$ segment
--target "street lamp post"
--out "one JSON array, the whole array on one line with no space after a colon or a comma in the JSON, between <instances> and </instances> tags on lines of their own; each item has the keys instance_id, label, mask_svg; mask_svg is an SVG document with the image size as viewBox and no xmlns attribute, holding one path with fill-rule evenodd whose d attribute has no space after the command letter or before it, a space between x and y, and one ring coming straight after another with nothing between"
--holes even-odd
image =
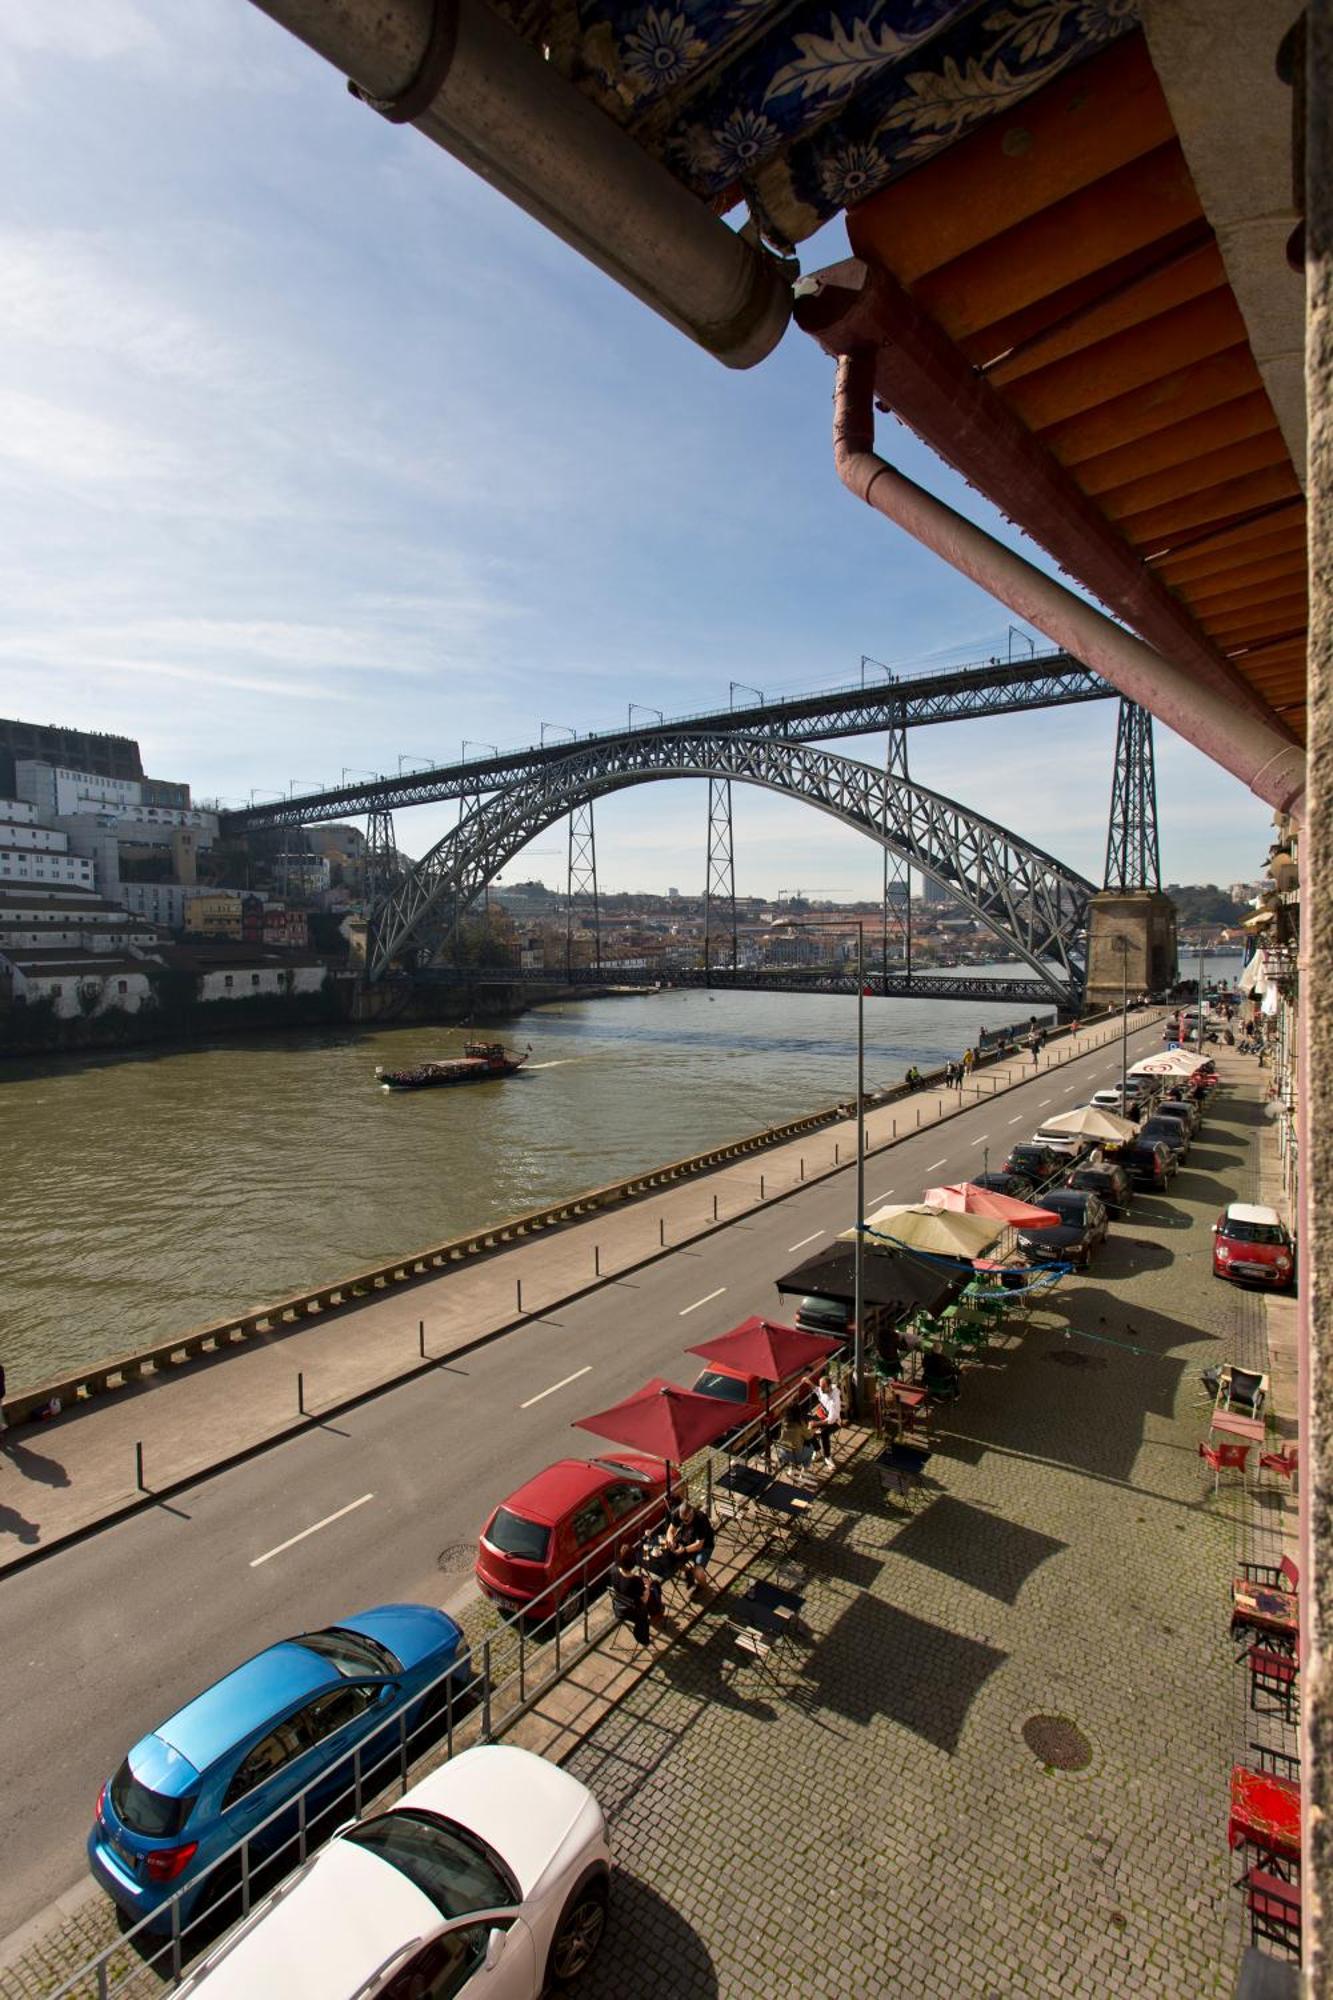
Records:
<instances>
[{"instance_id":1,"label":"street lamp post","mask_svg":"<svg viewBox=\"0 0 1333 2000\"><path fill-rule=\"evenodd\" d=\"M858 920L857 981L857 1083L856 1116L856 1208L854 1260L853 1391L858 1421L861 1415L864 1364L863 1299L865 1122L864 1113L864 925Z\"/></svg>"}]
</instances>

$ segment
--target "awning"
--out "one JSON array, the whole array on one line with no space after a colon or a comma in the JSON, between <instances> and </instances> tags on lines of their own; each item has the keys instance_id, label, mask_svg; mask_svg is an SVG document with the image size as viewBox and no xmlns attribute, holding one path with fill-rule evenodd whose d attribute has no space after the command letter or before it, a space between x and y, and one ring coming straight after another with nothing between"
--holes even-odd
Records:
<instances>
[{"instance_id":1,"label":"awning","mask_svg":"<svg viewBox=\"0 0 1333 2000\"><path fill-rule=\"evenodd\" d=\"M863 1305L886 1309L899 1317L921 1309L935 1314L956 1298L972 1275L969 1270L953 1269L882 1249L863 1258ZM853 1246L835 1244L812 1256L775 1281L778 1292L787 1295L816 1295L852 1307L855 1294Z\"/></svg>"}]
</instances>

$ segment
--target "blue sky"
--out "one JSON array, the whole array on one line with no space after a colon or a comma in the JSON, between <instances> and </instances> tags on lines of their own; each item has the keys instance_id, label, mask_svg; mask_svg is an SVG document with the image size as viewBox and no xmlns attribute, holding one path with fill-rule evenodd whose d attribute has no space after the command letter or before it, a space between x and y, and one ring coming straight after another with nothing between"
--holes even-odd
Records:
<instances>
[{"instance_id":1,"label":"blue sky","mask_svg":"<svg viewBox=\"0 0 1333 2000\"><path fill-rule=\"evenodd\" d=\"M831 469L829 364L799 332L746 375L724 370L420 136L392 128L349 98L338 75L242 0L0 0L0 261L0 713L137 735L149 769L228 800L459 753L463 740L506 745L535 740L541 722L604 728L636 701L676 713L727 702L729 680L795 690L854 678L863 652L893 664L1003 653L1009 619L995 603L849 499ZM912 772L1100 878L1114 734L1113 706L916 731ZM1175 881L1250 879L1267 844L1265 811L1234 781L1159 728L1163 869ZM880 867L868 845L810 811L746 791L736 798L738 888L871 896ZM608 887L702 886L705 825L701 787L640 788L597 809L602 878ZM884 424L882 441L910 474L1017 538L909 435ZM453 810L422 809L399 818L399 844L418 853L448 828ZM839 224L803 248L806 269L846 254ZM514 873L559 874L558 829ZM882 742L844 747L877 762Z\"/></svg>"}]
</instances>

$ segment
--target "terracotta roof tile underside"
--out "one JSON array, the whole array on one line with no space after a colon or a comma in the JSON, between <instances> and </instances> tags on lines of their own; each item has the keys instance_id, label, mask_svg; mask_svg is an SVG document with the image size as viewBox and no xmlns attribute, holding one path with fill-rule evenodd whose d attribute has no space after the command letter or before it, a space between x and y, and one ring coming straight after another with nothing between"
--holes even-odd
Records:
<instances>
[{"instance_id":1,"label":"terracotta roof tile underside","mask_svg":"<svg viewBox=\"0 0 1333 2000\"><path fill-rule=\"evenodd\" d=\"M854 254L890 272L1138 554L1187 606L1201 630L1302 739L1305 719L1306 542L1304 498L1143 42L1130 36L848 213Z\"/></svg>"}]
</instances>

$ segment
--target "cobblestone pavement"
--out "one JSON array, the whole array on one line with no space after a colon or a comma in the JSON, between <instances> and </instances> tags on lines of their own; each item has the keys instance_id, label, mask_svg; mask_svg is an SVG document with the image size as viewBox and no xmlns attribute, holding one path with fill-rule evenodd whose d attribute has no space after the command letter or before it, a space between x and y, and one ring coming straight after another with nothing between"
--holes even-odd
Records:
<instances>
[{"instance_id":1,"label":"cobblestone pavement","mask_svg":"<svg viewBox=\"0 0 1333 2000\"><path fill-rule=\"evenodd\" d=\"M1227 1777L1247 1722L1227 1630L1228 1584L1250 1517L1237 1485L1215 1497L1196 1452L1205 1424L1197 1370L1224 1358L1247 1359L1263 1336L1259 1302L1212 1279L1209 1226L1225 1200L1251 1192L1260 1111L1252 1070L1234 1065L1239 1084L1219 1104L1168 1197L1141 1199L1084 1279L1067 1281L1027 1329L966 1370L963 1399L943 1416L925 1491L910 1504L883 1499L868 1451L846 1462L826 1487L795 1569L759 1566L805 1589L807 1632L772 1673L737 1652L722 1596L701 1624L669 1649L567 1761L606 1805L619 1867L611 1926L601 1958L577 1990L585 2000L873 2000L896 1994L966 2000L1145 1994L1180 2000L1230 1994L1241 1943L1225 1839ZM0 1970L0 2000L47 1996L115 1931L105 1901L74 1896L64 1917ZM1022 1727L1036 1715L1072 1721L1091 1749L1086 1769L1048 1769L1026 1745Z\"/></svg>"},{"instance_id":2,"label":"cobblestone pavement","mask_svg":"<svg viewBox=\"0 0 1333 2000\"><path fill-rule=\"evenodd\" d=\"M1258 1113L1245 1072L1239 1090L1222 1101L1168 1197L1141 1201L1085 1279L1070 1282L1024 1336L967 1373L963 1400L945 1415L926 1492L909 1507L882 1501L869 1453L839 1474L800 1562L811 1636L771 1678L737 1654L720 1604L703 1641L668 1653L568 1763L606 1804L622 1873L605 1954L583 1987L590 2000L859 1996L1193 1996L1230 1994L1240 1948L1225 1840L1227 1779L1236 1754L1236 1674L1227 1629L1228 1588L1243 1518L1235 1487L1215 1500L1196 1451L1204 1429L1197 1369L1231 1354L1260 1309L1253 1299L1211 1279L1209 1224L1235 1188L1247 1192ZM1072 1720L1092 1748L1084 1771L1046 1769L1026 1746L1022 1725L1037 1714Z\"/></svg>"}]
</instances>

